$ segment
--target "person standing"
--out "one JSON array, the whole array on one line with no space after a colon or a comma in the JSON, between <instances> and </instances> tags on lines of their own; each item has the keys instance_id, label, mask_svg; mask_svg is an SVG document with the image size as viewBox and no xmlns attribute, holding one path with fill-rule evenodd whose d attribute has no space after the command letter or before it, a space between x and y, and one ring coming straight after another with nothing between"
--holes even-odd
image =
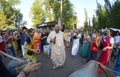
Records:
<instances>
[{"instance_id":1,"label":"person standing","mask_svg":"<svg viewBox=\"0 0 120 77\"><path fill-rule=\"evenodd\" d=\"M73 42L71 54L73 57L77 55L79 48L79 38L77 38L77 35L74 35L73 38Z\"/></svg>"},{"instance_id":2,"label":"person standing","mask_svg":"<svg viewBox=\"0 0 120 77\"><path fill-rule=\"evenodd\" d=\"M64 32L65 38L66 36L67 42L65 44L66 47L70 46L69 45L69 34L67 28Z\"/></svg>"},{"instance_id":3,"label":"person standing","mask_svg":"<svg viewBox=\"0 0 120 77\"><path fill-rule=\"evenodd\" d=\"M36 28L34 35L34 40L33 49L38 49L39 47L39 43L41 42L40 38L41 40L41 34L39 30L37 29Z\"/></svg>"},{"instance_id":4,"label":"person standing","mask_svg":"<svg viewBox=\"0 0 120 77\"><path fill-rule=\"evenodd\" d=\"M9 28L8 28L5 34L4 35L3 40L4 40L6 52L12 56L16 56L14 48L12 42L12 40L13 36L12 38L13 35Z\"/></svg>"},{"instance_id":5,"label":"person standing","mask_svg":"<svg viewBox=\"0 0 120 77\"><path fill-rule=\"evenodd\" d=\"M22 30L22 32L20 32L20 41L22 52L22 57L25 58L25 53L24 44L26 37L27 32L27 28L25 27L23 27Z\"/></svg>"},{"instance_id":6,"label":"person standing","mask_svg":"<svg viewBox=\"0 0 120 77\"><path fill-rule=\"evenodd\" d=\"M14 33L13 31L13 36L12 41L15 52L17 56L19 55L18 48L18 39L19 39L17 31L15 31Z\"/></svg>"},{"instance_id":7,"label":"person standing","mask_svg":"<svg viewBox=\"0 0 120 77\"><path fill-rule=\"evenodd\" d=\"M119 43L116 48L118 48L119 49L118 52L116 64L113 70L119 72L120 72L120 42ZM116 77L118 76L118 77L120 76L116 74L115 73Z\"/></svg>"},{"instance_id":8,"label":"person standing","mask_svg":"<svg viewBox=\"0 0 120 77\"><path fill-rule=\"evenodd\" d=\"M110 58L111 50L112 48L113 50L114 40L112 36L111 38L111 34L110 30L107 30L107 36L103 39L103 43L101 44L103 44L103 48L99 58L98 61L99 62L106 66L108 63ZM99 68L98 70L101 75L104 71L102 68Z\"/></svg>"},{"instance_id":9,"label":"person standing","mask_svg":"<svg viewBox=\"0 0 120 77\"><path fill-rule=\"evenodd\" d=\"M43 45L43 52L48 55L49 58L50 50L50 46L48 42L47 43L47 38L49 34L46 29L43 29L41 39L41 41Z\"/></svg>"},{"instance_id":10,"label":"person standing","mask_svg":"<svg viewBox=\"0 0 120 77\"><path fill-rule=\"evenodd\" d=\"M113 51L114 51L111 56L112 58L113 56L113 62L117 57L119 49L117 48L119 44L120 40L120 36L118 31L114 37L114 44Z\"/></svg>"},{"instance_id":11,"label":"person standing","mask_svg":"<svg viewBox=\"0 0 120 77\"><path fill-rule=\"evenodd\" d=\"M99 30L96 30L95 34L92 36L92 41L90 45L90 51L87 58L87 62L91 60L97 60L98 54L98 48L100 44L101 38L100 39L100 34Z\"/></svg>"},{"instance_id":12,"label":"person standing","mask_svg":"<svg viewBox=\"0 0 120 77\"><path fill-rule=\"evenodd\" d=\"M29 29L25 40L24 46L26 54L25 58L26 57L29 61L32 61L37 62L37 58L36 53L38 54L40 52L39 49L35 49L33 48L34 40L33 35L34 37L34 30L33 29Z\"/></svg>"},{"instance_id":13,"label":"person standing","mask_svg":"<svg viewBox=\"0 0 120 77\"><path fill-rule=\"evenodd\" d=\"M117 47L120 41L120 36L118 31L114 37L114 48L117 49Z\"/></svg>"},{"instance_id":14,"label":"person standing","mask_svg":"<svg viewBox=\"0 0 120 77\"><path fill-rule=\"evenodd\" d=\"M55 31L50 32L50 33L47 39L48 43L52 44L51 45L51 57L53 65L54 70L55 69L64 65L64 64L66 57L65 49L64 42L66 40L63 32L61 30L60 32L60 27L57 23L55 26Z\"/></svg>"},{"instance_id":15,"label":"person standing","mask_svg":"<svg viewBox=\"0 0 120 77\"><path fill-rule=\"evenodd\" d=\"M49 44L47 42L48 32L47 34L46 29L44 29L42 30L41 41L41 49L44 53L44 46Z\"/></svg>"},{"instance_id":16,"label":"person standing","mask_svg":"<svg viewBox=\"0 0 120 77\"><path fill-rule=\"evenodd\" d=\"M87 57L89 49L89 44L90 46L91 39L89 35L88 30L86 30L86 31L83 38L83 43L80 51L80 55L83 57Z\"/></svg>"}]
</instances>

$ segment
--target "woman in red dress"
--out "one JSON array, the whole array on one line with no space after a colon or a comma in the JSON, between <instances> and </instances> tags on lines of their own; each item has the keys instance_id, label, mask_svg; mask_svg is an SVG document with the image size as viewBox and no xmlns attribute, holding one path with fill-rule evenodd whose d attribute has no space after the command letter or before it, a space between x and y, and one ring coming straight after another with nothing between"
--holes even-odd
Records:
<instances>
[{"instance_id":1,"label":"woman in red dress","mask_svg":"<svg viewBox=\"0 0 120 77\"><path fill-rule=\"evenodd\" d=\"M5 52L5 46L2 35L2 32L0 32L0 50L4 52Z\"/></svg>"},{"instance_id":2,"label":"woman in red dress","mask_svg":"<svg viewBox=\"0 0 120 77\"><path fill-rule=\"evenodd\" d=\"M103 43L103 48L99 58L98 61L104 65L106 66L108 64L110 57L112 47L113 49L114 40L111 36L111 34L110 30L107 30L107 36L101 41L103 41L102 45ZM100 74L101 74L105 71L101 68L98 69L100 70L98 70Z\"/></svg>"}]
</instances>

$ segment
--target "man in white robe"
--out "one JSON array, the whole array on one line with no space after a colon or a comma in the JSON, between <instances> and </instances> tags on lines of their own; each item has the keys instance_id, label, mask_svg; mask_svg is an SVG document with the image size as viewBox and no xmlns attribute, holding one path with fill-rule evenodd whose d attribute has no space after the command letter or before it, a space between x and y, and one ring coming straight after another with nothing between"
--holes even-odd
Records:
<instances>
[{"instance_id":1,"label":"man in white robe","mask_svg":"<svg viewBox=\"0 0 120 77\"><path fill-rule=\"evenodd\" d=\"M54 69L59 67L63 66L66 58L65 48L64 44L65 38L64 33L60 31L60 25L59 27L57 23L55 26L55 31L52 31L49 35L47 39L48 43L52 44L51 45L51 57L53 65L53 67Z\"/></svg>"}]
</instances>

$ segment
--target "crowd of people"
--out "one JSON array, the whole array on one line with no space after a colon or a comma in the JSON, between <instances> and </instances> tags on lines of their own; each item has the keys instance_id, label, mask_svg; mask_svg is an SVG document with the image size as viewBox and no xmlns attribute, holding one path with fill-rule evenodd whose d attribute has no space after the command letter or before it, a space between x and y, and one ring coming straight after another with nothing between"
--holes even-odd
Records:
<instances>
[{"instance_id":1,"label":"crowd of people","mask_svg":"<svg viewBox=\"0 0 120 77\"><path fill-rule=\"evenodd\" d=\"M116 33L116 35L112 36L112 34L111 30L107 29L109 30L107 30L104 32L103 33L98 30L95 30L91 32L87 30L81 33L79 30L73 31L72 35L73 39L72 37L73 42L71 55L74 56L76 56L78 52L79 52L82 57L86 58L86 63L91 60L94 60L99 62L105 66L107 66L110 62L112 60L114 64L116 60L116 64L113 70L119 72L120 72L120 34L118 30ZM104 69L103 68L99 68L98 71L101 75L104 71Z\"/></svg>"},{"instance_id":2,"label":"crowd of people","mask_svg":"<svg viewBox=\"0 0 120 77\"><path fill-rule=\"evenodd\" d=\"M4 35L1 31L0 36L0 50L7 53L12 56L22 58L28 59L30 62L29 64L28 62L28 66L26 66L20 74L20 75L26 72L26 68L28 69L27 67L33 64L37 63L37 57L36 55L41 53L42 52L47 53L47 56L52 60L53 66L54 69L65 66L64 65L64 64L66 57L65 48L67 48L71 46L72 44L71 55L73 57L74 57L79 53L82 57L86 58L86 63L91 60L95 60L101 63L106 66L107 66L112 56L113 58L114 56L114 60L118 59L117 60L114 70L120 72L120 33L118 32L117 31L115 36L111 36L111 31L108 29L106 32L102 33L98 30L89 31L87 30L83 31L77 30L64 30L64 32L61 31L61 28L57 23L53 31L46 29L39 30L41 29L28 29L25 27L16 31L12 31L8 28L4 33ZM103 73L105 71L101 68L99 68L98 71L99 73ZM36 65L37 66L35 70L39 68L40 68L40 64ZM26 77L24 76L19 76L18 74L18 77ZM4 55L1 55L1 57L4 57ZM35 63L31 63L31 62L34 62ZM100 56L99 54L100 52ZM32 67L31 69L33 69ZM2 61L1 62L2 64Z\"/></svg>"}]
</instances>

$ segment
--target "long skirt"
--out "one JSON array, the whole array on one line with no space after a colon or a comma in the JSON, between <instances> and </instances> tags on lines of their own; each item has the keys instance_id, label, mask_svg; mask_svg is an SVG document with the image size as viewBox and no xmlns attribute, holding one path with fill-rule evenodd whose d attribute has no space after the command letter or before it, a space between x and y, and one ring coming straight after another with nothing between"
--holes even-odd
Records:
<instances>
[{"instance_id":1,"label":"long skirt","mask_svg":"<svg viewBox=\"0 0 120 77\"><path fill-rule=\"evenodd\" d=\"M5 52L5 45L3 41L1 44L0 42L0 50L4 52Z\"/></svg>"},{"instance_id":2,"label":"long skirt","mask_svg":"<svg viewBox=\"0 0 120 77\"><path fill-rule=\"evenodd\" d=\"M83 43L80 51L80 55L84 57L88 57L87 56L89 49L89 44L87 43Z\"/></svg>"},{"instance_id":3,"label":"long skirt","mask_svg":"<svg viewBox=\"0 0 120 77\"><path fill-rule=\"evenodd\" d=\"M97 58L98 52L97 52L90 50L90 52L88 54L87 58L87 62L91 60L97 60Z\"/></svg>"},{"instance_id":4,"label":"long skirt","mask_svg":"<svg viewBox=\"0 0 120 77\"><path fill-rule=\"evenodd\" d=\"M14 50L17 56L18 56L19 52L18 54L18 46L17 41L13 41L13 44Z\"/></svg>"},{"instance_id":5,"label":"long skirt","mask_svg":"<svg viewBox=\"0 0 120 77\"><path fill-rule=\"evenodd\" d=\"M41 42L40 41L39 46L40 51L43 51L43 42Z\"/></svg>"},{"instance_id":6,"label":"long skirt","mask_svg":"<svg viewBox=\"0 0 120 77\"><path fill-rule=\"evenodd\" d=\"M110 57L110 53L111 55L110 50L105 50L107 51L102 51L102 54L101 52L99 59L97 60L105 66L108 64ZM99 67L99 72L101 75L104 71L104 69L100 68Z\"/></svg>"},{"instance_id":7,"label":"long skirt","mask_svg":"<svg viewBox=\"0 0 120 77\"><path fill-rule=\"evenodd\" d=\"M72 56L76 56L78 52L79 48L79 39L77 39L73 41L72 51L71 54Z\"/></svg>"}]
</instances>

